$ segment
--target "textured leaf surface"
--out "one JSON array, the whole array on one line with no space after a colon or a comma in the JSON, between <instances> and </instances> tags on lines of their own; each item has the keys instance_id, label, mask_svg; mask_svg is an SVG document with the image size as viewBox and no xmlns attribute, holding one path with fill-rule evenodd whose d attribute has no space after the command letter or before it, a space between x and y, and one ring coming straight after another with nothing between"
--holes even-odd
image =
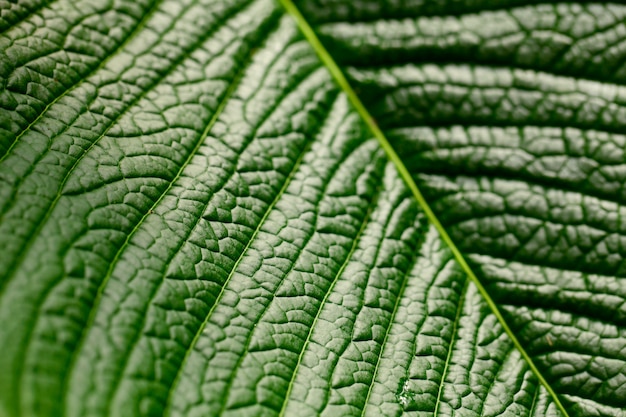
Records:
<instances>
[{"instance_id":1,"label":"textured leaf surface","mask_svg":"<svg viewBox=\"0 0 626 417\"><path fill-rule=\"evenodd\" d=\"M315 18L317 31L345 71L367 107L408 168L446 230L499 307L520 342L572 415L623 415L626 402L624 310L624 241L623 237L626 109L624 103L626 7L616 4L541 4L519 7L516 2L438 2L423 4L363 1L355 3L328 1L322 5L302 4Z\"/></svg>"},{"instance_id":2,"label":"textured leaf surface","mask_svg":"<svg viewBox=\"0 0 626 417\"><path fill-rule=\"evenodd\" d=\"M626 7L613 4L520 6L516 1L462 2L309 1L299 4L305 20L294 19L276 0L176 0L144 1L0 0L0 416L402 416L621 416L626 402L623 215L626 91L622 91ZM309 21L413 176L408 179L351 92L307 30ZM447 233L414 194L417 183Z\"/></svg>"}]
</instances>

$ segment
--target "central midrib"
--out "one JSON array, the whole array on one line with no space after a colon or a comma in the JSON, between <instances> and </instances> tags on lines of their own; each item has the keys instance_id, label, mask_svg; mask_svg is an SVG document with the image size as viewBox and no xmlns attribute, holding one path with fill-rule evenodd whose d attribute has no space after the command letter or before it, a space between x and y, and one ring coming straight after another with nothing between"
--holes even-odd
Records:
<instances>
[{"instance_id":1,"label":"central midrib","mask_svg":"<svg viewBox=\"0 0 626 417\"><path fill-rule=\"evenodd\" d=\"M400 158L357 95L347 80L343 72L321 42L312 28L292 0L278 0L286 10L294 19L300 30L325 66L378 141L404 181L410 189L413 195L429 220L437 230L442 239L452 252L456 261L474 284L509 337L532 371L551 396L555 404L564 417L569 416L556 393L536 366L515 335L504 318L498 307L469 265L464 257L430 207L404 164Z\"/></svg>"}]
</instances>

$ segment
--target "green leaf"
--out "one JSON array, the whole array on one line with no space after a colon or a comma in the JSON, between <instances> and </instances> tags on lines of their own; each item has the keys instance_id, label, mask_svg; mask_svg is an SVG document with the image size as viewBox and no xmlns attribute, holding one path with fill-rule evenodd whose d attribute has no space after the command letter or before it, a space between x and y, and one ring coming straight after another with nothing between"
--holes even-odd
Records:
<instances>
[{"instance_id":1,"label":"green leaf","mask_svg":"<svg viewBox=\"0 0 626 417\"><path fill-rule=\"evenodd\" d=\"M0 416L401 416L626 416L626 376L624 203L626 127L625 5L606 3L530 3L513 0L452 1L244 0L20 0L0 5Z\"/></svg>"}]
</instances>

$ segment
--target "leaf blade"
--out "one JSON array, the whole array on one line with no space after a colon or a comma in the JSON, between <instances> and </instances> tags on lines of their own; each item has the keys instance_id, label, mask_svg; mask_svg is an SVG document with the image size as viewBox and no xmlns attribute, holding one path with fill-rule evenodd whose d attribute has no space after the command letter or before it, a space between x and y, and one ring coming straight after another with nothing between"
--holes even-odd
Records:
<instances>
[{"instance_id":1,"label":"leaf blade","mask_svg":"<svg viewBox=\"0 0 626 417\"><path fill-rule=\"evenodd\" d=\"M519 341L546 374L571 414L618 414L621 354L614 341L621 339L619 260L598 261L604 251L618 256L620 196L611 193L620 164L620 125L601 121L598 115L621 108L621 99L600 87L604 84L578 78L617 68L619 54L596 66L535 67L509 51L490 62L493 16L506 18L515 1L419 5L429 17L411 18L416 5L322 0L303 5L316 26L303 38L293 20L273 1L164 0L141 15L146 27L134 28L137 39L148 39L155 28L165 33L144 44L131 39L90 74L75 73L76 88L53 98L31 77L30 97L49 105L32 109L35 119L0 161L0 231L8 237L0 246L9 256L0 260L5 285L0 297L0 348L7 356L0 359L0 415L405 415L564 415L512 341ZM542 115L463 113L462 121L502 124L464 128L441 107L467 89L471 105L484 89L527 102L546 87L554 95L545 102L568 111L567 102L591 102L575 117L563 113L542 119L545 126L512 128L506 123L528 124ZM526 6L512 19L535 28L556 62L579 62L558 43L575 32L560 26L550 33L543 18L584 19L593 9L601 37L614 33L621 7L598 5L570 9ZM438 55L461 60L475 52L480 65L464 66L453 63L422 64L419 57L441 36L469 36L476 29L487 49L442 46ZM556 236L588 237L588 241L562 240L550 252L529 250L542 247L541 226ZM501 27L493 33L528 48L537 38L534 31L516 41L520 29ZM494 61L526 68L512 74L489 67ZM66 1L44 5L31 16L46 17ZM523 239L518 245L497 235L498 226ZM414 39L427 46L412 45L403 30L421 26ZM467 269L485 284L483 289L468 282ZM417 100L402 103L402 97L427 97L433 109ZM21 31L35 18L29 16L8 31ZM117 74L118 66L122 55L134 61ZM458 28L429 38L429 30L447 30L448 23ZM582 261L573 255L578 248L591 249ZM357 43L368 44L361 55L351 50ZM493 86L478 75L497 74ZM588 130L597 126L615 128L613 133ZM585 26L579 36L599 39ZM378 68L362 68L369 59L378 60ZM448 248L441 231L458 246ZM584 38L576 46L593 49ZM579 391L585 383L599 389ZM58 57L42 57L46 66ZM566 190L552 190L553 180ZM579 186L589 195L576 197ZM123 0L109 7L124 9ZM71 21L60 32L73 31ZM433 99L434 86L443 92Z\"/></svg>"}]
</instances>

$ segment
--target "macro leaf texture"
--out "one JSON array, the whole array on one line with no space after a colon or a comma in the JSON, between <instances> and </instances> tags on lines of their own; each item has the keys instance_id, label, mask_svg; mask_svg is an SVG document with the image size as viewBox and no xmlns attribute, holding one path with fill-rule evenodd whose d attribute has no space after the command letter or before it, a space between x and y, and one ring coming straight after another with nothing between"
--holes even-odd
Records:
<instances>
[{"instance_id":1,"label":"macro leaf texture","mask_svg":"<svg viewBox=\"0 0 626 417\"><path fill-rule=\"evenodd\" d=\"M0 0L0 417L209 416L626 416L626 4L488 0Z\"/></svg>"}]
</instances>

